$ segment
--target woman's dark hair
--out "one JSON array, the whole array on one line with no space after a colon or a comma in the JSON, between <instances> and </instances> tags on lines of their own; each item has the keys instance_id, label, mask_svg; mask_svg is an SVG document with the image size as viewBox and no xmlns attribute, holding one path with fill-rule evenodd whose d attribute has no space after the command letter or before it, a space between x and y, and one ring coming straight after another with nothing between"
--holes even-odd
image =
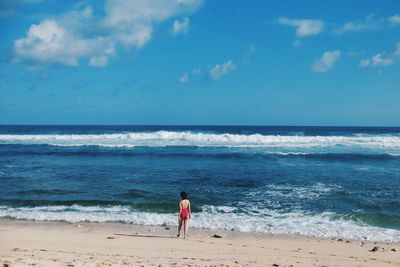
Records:
<instances>
[{"instance_id":1,"label":"woman's dark hair","mask_svg":"<svg viewBox=\"0 0 400 267\"><path fill-rule=\"evenodd\" d=\"M183 200L187 199L187 193L183 191L180 193L180 195L182 199Z\"/></svg>"}]
</instances>

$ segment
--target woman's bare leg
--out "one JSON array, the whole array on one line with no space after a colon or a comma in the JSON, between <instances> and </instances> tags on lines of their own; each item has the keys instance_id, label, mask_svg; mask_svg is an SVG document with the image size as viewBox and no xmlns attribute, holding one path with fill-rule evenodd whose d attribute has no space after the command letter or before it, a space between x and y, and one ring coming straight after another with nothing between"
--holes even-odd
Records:
<instances>
[{"instance_id":1,"label":"woman's bare leg","mask_svg":"<svg viewBox=\"0 0 400 267\"><path fill-rule=\"evenodd\" d=\"M177 236L180 237L180 234L182 226L182 220L180 217L178 220L178 232Z\"/></svg>"},{"instance_id":2,"label":"woman's bare leg","mask_svg":"<svg viewBox=\"0 0 400 267\"><path fill-rule=\"evenodd\" d=\"M187 219L185 219L183 220L184 228L184 237L186 240L187 230Z\"/></svg>"}]
</instances>

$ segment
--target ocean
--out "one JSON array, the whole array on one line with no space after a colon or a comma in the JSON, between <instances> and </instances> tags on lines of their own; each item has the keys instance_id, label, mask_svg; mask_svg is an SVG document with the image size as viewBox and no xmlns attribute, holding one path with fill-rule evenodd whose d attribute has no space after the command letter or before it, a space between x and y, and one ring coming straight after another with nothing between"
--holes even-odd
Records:
<instances>
[{"instance_id":1,"label":"ocean","mask_svg":"<svg viewBox=\"0 0 400 267\"><path fill-rule=\"evenodd\" d=\"M131 224L176 226L179 192L186 191L192 204L193 219L189 222L192 227L273 234L292 234L321 237L331 237L361 240L400 242L400 128L352 127L285 127L217 126L4 126L0 127L0 218L20 220L83 222L115 222Z\"/></svg>"}]
</instances>

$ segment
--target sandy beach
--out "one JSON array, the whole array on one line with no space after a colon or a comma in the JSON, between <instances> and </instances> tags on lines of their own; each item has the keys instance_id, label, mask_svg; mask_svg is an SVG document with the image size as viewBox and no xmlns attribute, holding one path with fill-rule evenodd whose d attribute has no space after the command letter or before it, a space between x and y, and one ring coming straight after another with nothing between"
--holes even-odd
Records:
<instances>
[{"instance_id":1,"label":"sandy beach","mask_svg":"<svg viewBox=\"0 0 400 267\"><path fill-rule=\"evenodd\" d=\"M186 240L176 238L176 229L167 227L140 226L123 224L107 223L75 223L19 221L4 220L0 221L0 261L2 267L10 266L400 266L400 244L365 242L346 240L338 240L311 238L296 236L278 236L197 229L190 229L190 237ZM222 238L211 237L215 234ZM376 251L370 251L376 246Z\"/></svg>"}]
</instances>

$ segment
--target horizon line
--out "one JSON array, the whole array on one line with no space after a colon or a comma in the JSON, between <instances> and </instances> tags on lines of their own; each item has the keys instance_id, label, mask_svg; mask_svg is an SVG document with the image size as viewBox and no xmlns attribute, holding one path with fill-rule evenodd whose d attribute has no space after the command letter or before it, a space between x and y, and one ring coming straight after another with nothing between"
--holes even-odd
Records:
<instances>
[{"instance_id":1,"label":"horizon line","mask_svg":"<svg viewBox=\"0 0 400 267\"><path fill-rule=\"evenodd\" d=\"M199 127L322 127L327 128L331 127L342 128L400 128L400 126L389 126L385 125L383 126L353 125L278 125L280 124L272 125L259 125L245 124L241 125L227 124L219 124L221 125L213 124L40 124L42 123L36 124L1 124L0 122L0 127L5 126L148 126L168 126Z\"/></svg>"}]
</instances>

